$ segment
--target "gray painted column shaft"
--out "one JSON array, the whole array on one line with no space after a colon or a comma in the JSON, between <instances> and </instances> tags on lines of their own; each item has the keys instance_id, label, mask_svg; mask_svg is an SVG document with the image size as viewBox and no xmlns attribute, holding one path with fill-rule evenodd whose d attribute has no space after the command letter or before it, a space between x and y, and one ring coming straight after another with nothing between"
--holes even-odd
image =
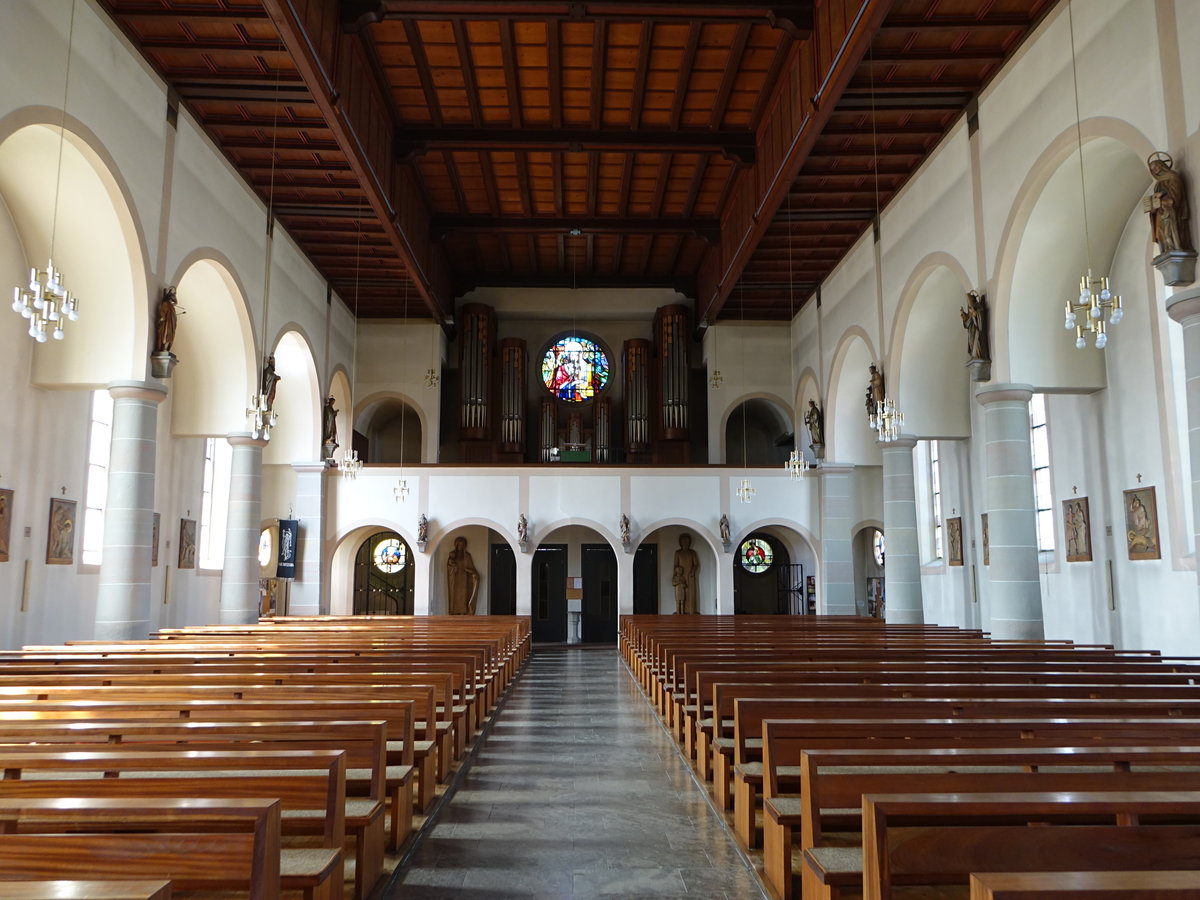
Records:
<instances>
[{"instance_id":1,"label":"gray painted column shaft","mask_svg":"<svg viewBox=\"0 0 1200 900\"><path fill-rule=\"evenodd\" d=\"M124 640L145 638L150 630L151 586L151 549L156 461L157 409L167 393L160 385L135 381L115 381L107 387L114 401L111 432L111 448L107 479L107 498L104 515L104 532L95 621L95 638L99 640Z\"/></svg>"},{"instance_id":2,"label":"gray painted column shaft","mask_svg":"<svg viewBox=\"0 0 1200 900\"><path fill-rule=\"evenodd\" d=\"M236 433L227 436L232 448L231 470L224 561L221 583L219 618L221 624L245 624L257 621L259 613L259 574L258 548L261 526L262 451L267 441L253 438L247 433Z\"/></svg>"},{"instance_id":3,"label":"gray painted column shaft","mask_svg":"<svg viewBox=\"0 0 1200 900\"><path fill-rule=\"evenodd\" d=\"M294 463L293 468L296 474L294 515L299 521L299 540L296 578L292 585L288 612L292 615L316 615L320 613L322 592L324 582L322 560L324 519L323 514L324 483L326 468L323 462L310 463Z\"/></svg>"},{"instance_id":4,"label":"gray painted column shaft","mask_svg":"<svg viewBox=\"0 0 1200 900\"><path fill-rule=\"evenodd\" d=\"M826 462L818 469L820 481L822 597L818 609L825 615L854 615L856 611L851 529L853 525L853 466Z\"/></svg>"},{"instance_id":5,"label":"gray painted column shaft","mask_svg":"<svg viewBox=\"0 0 1200 900\"><path fill-rule=\"evenodd\" d=\"M1029 402L1033 391L1029 385L1000 384L987 386L976 392L976 399L985 409L985 498L989 527L990 631L996 639L1042 639L1044 632L1038 558L1036 515L1030 435Z\"/></svg>"},{"instance_id":6,"label":"gray painted column shaft","mask_svg":"<svg viewBox=\"0 0 1200 900\"><path fill-rule=\"evenodd\" d=\"M917 441L912 436L902 435L896 441L880 443L883 459L884 531L886 546L884 573L885 583L885 618L888 623L919 624L924 622L922 591L917 534L913 453Z\"/></svg>"},{"instance_id":7,"label":"gray painted column shaft","mask_svg":"<svg viewBox=\"0 0 1200 900\"><path fill-rule=\"evenodd\" d=\"M1191 488L1194 510L1200 510L1200 289L1191 289L1173 295L1167 302L1166 309L1171 318L1182 325L1184 353L1185 385L1189 454L1191 466ZM1196 515L1193 530L1193 549L1200 546L1200 515Z\"/></svg>"}]
</instances>

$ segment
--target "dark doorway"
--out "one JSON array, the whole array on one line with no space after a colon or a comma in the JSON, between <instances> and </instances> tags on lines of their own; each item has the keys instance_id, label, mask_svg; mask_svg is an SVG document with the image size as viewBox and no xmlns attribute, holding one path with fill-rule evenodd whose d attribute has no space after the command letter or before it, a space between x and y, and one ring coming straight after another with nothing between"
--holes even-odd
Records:
<instances>
[{"instance_id":1,"label":"dark doorway","mask_svg":"<svg viewBox=\"0 0 1200 900\"><path fill-rule=\"evenodd\" d=\"M633 608L635 614L655 614L659 613L658 558L656 544L647 543L639 546L635 552L633 572Z\"/></svg>"},{"instance_id":2,"label":"dark doorway","mask_svg":"<svg viewBox=\"0 0 1200 900\"><path fill-rule=\"evenodd\" d=\"M382 531L371 536L360 545L355 557L354 574L353 612L357 615L413 615L412 556L409 547L396 532Z\"/></svg>"},{"instance_id":3,"label":"dark doorway","mask_svg":"<svg viewBox=\"0 0 1200 900\"><path fill-rule=\"evenodd\" d=\"M615 643L617 627L617 566L615 554L608 544L584 544L581 548L581 565L583 585L581 641L585 643Z\"/></svg>"},{"instance_id":4,"label":"dark doorway","mask_svg":"<svg viewBox=\"0 0 1200 900\"><path fill-rule=\"evenodd\" d=\"M787 580L786 576L781 579L780 569L791 569L790 557L786 548L778 539L764 533L753 533L743 540L733 560L734 572L734 610L736 614L762 615L767 614L784 614L789 612L790 600L789 593L781 587Z\"/></svg>"},{"instance_id":5,"label":"dark doorway","mask_svg":"<svg viewBox=\"0 0 1200 900\"><path fill-rule=\"evenodd\" d=\"M532 638L535 643L564 643L566 639L566 603L565 594L567 571L567 545L542 545L535 551L533 563L531 591L532 613Z\"/></svg>"},{"instance_id":6,"label":"dark doorway","mask_svg":"<svg viewBox=\"0 0 1200 900\"><path fill-rule=\"evenodd\" d=\"M489 573L489 613L493 615L516 615L516 567L515 556L510 545L506 543L493 543L491 547Z\"/></svg>"},{"instance_id":7,"label":"dark doorway","mask_svg":"<svg viewBox=\"0 0 1200 900\"><path fill-rule=\"evenodd\" d=\"M777 589L779 593L779 605L782 611L794 615L806 614L807 610L805 592L804 565L799 563L788 565L778 565L776 574L777 578Z\"/></svg>"}]
</instances>

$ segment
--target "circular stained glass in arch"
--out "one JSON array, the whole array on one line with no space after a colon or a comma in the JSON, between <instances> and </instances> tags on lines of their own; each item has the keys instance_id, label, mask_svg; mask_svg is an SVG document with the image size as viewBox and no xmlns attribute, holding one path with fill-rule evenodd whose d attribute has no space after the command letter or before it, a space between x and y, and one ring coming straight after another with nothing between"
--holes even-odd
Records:
<instances>
[{"instance_id":1,"label":"circular stained glass in arch","mask_svg":"<svg viewBox=\"0 0 1200 900\"><path fill-rule=\"evenodd\" d=\"M404 568L407 563L407 555L405 546L399 539L391 538L380 541L375 547L372 554L374 565L382 572L389 574L394 573Z\"/></svg>"},{"instance_id":2,"label":"circular stained glass in arch","mask_svg":"<svg viewBox=\"0 0 1200 900\"><path fill-rule=\"evenodd\" d=\"M258 549L258 560L261 567L266 567L271 563L272 547L272 537L269 529L263 529L260 534L260 539Z\"/></svg>"},{"instance_id":3,"label":"circular stained glass in arch","mask_svg":"<svg viewBox=\"0 0 1200 900\"><path fill-rule=\"evenodd\" d=\"M773 551L768 542L758 538L750 538L743 542L739 551L741 565L747 572L758 574L763 572L770 567L773 561Z\"/></svg>"},{"instance_id":4,"label":"circular stained glass in arch","mask_svg":"<svg viewBox=\"0 0 1200 900\"><path fill-rule=\"evenodd\" d=\"M605 387L609 378L609 362L602 348L595 342L579 336L568 336L557 341L547 350L542 362L542 379L547 389L559 399L571 402L583 402L591 399Z\"/></svg>"},{"instance_id":5,"label":"circular stained glass in arch","mask_svg":"<svg viewBox=\"0 0 1200 900\"><path fill-rule=\"evenodd\" d=\"M875 531L872 545L875 561L878 566L883 567L885 562L885 542L883 532L879 531Z\"/></svg>"}]
</instances>

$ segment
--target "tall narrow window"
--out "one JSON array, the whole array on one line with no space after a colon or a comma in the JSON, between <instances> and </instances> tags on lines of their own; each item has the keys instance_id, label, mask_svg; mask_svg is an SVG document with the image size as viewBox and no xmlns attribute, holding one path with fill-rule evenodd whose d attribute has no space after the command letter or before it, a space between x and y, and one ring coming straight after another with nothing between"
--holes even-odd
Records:
<instances>
[{"instance_id":1,"label":"tall narrow window","mask_svg":"<svg viewBox=\"0 0 1200 900\"><path fill-rule=\"evenodd\" d=\"M1030 420L1038 546L1039 552L1051 552L1055 550L1055 537L1050 475L1050 461L1045 396L1040 393L1033 393L1030 403Z\"/></svg>"},{"instance_id":2,"label":"tall narrow window","mask_svg":"<svg viewBox=\"0 0 1200 900\"><path fill-rule=\"evenodd\" d=\"M90 421L85 506L84 510L81 561L84 565L101 565L104 531L104 517L107 498L107 479L111 450L111 431L113 411L113 399L107 390L93 391Z\"/></svg>"},{"instance_id":3,"label":"tall narrow window","mask_svg":"<svg viewBox=\"0 0 1200 900\"><path fill-rule=\"evenodd\" d=\"M930 480L934 557L938 559L943 558L943 519L940 468L940 449L938 440L929 440Z\"/></svg>"},{"instance_id":4,"label":"tall narrow window","mask_svg":"<svg viewBox=\"0 0 1200 900\"><path fill-rule=\"evenodd\" d=\"M206 442L201 504L200 537L200 568L217 569L223 568L232 454L232 446L224 439L208 438Z\"/></svg>"}]
</instances>

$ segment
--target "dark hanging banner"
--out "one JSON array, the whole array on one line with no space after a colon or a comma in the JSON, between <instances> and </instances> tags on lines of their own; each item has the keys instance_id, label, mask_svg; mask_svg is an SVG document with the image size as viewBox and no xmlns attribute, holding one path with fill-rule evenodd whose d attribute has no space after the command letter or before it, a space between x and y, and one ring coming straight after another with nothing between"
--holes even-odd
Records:
<instances>
[{"instance_id":1,"label":"dark hanging banner","mask_svg":"<svg viewBox=\"0 0 1200 900\"><path fill-rule=\"evenodd\" d=\"M279 544L278 561L276 577L294 579L296 574L296 570L298 539L298 520L292 519L280 519L279 524Z\"/></svg>"}]
</instances>

